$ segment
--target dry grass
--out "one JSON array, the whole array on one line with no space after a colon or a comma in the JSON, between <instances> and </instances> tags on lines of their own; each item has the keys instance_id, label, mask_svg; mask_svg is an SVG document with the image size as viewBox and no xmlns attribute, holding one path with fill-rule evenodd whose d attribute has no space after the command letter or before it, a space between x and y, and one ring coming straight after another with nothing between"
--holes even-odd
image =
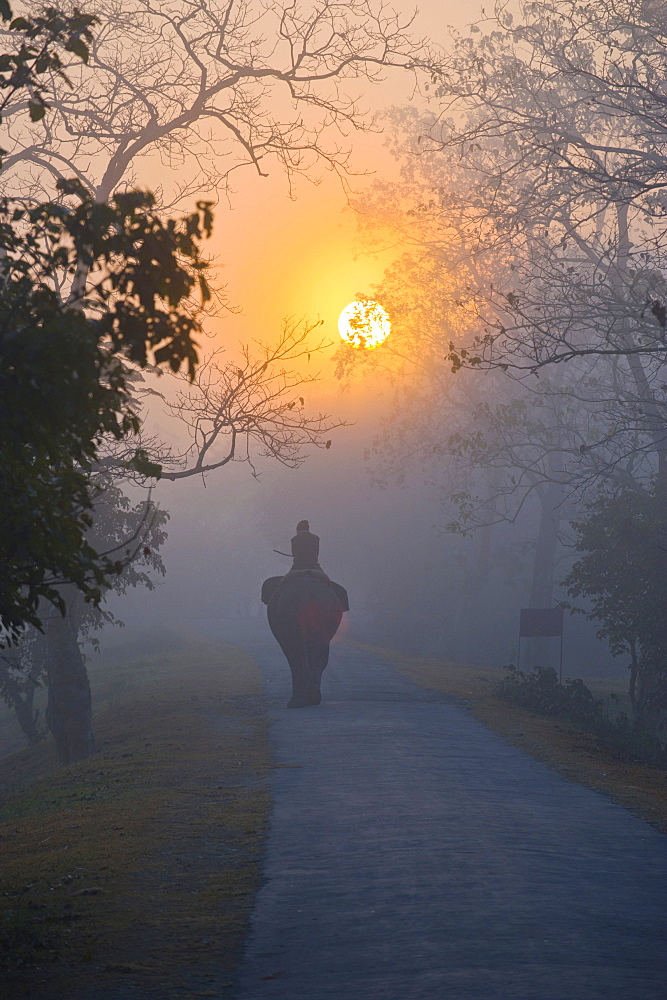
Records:
<instances>
[{"instance_id":1,"label":"dry grass","mask_svg":"<svg viewBox=\"0 0 667 1000\"><path fill-rule=\"evenodd\" d=\"M165 998L200 996L231 981L245 935L252 901L261 876L261 858L270 801L266 778L270 764L266 719L261 710L259 672L244 652L221 643L174 641L159 654L135 655L131 649L95 666L93 684L98 689L96 725L99 753L85 762L60 768L48 742L16 753L0 762L0 788L5 793L0 817L1 873L0 934L4 934L5 974L11 973L10 998L96 997L125 982L127 997L159 996Z\"/></svg>"},{"instance_id":2,"label":"dry grass","mask_svg":"<svg viewBox=\"0 0 667 1000\"><path fill-rule=\"evenodd\" d=\"M664 770L621 762L600 746L593 735L572 724L536 715L526 710L510 705L495 695L495 686L504 674L501 670L456 664L441 660L413 657L390 650L366 647L421 686L445 692L464 700L473 715L511 743L555 768L572 780L604 793L642 817L662 832L667 832L667 775ZM621 693L622 689L615 681L586 681L597 696Z\"/></svg>"}]
</instances>

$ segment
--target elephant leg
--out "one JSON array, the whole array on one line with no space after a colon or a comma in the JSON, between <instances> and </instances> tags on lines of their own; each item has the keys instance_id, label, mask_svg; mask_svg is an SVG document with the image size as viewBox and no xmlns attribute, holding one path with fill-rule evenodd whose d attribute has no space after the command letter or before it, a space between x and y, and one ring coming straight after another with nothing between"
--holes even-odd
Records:
<instances>
[{"instance_id":1,"label":"elephant leg","mask_svg":"<svg viewBox=\"0 0 667 1000\"><path fill-rule=\"evenodd\" d=\"M304 641L305 653L307 669L306 675L308 679L308 690L309 704L315 706L321 704L321 694L320 685L323 667L321 666L320 643L313 643L310 639Z\"/></svg>"},{"instance_id":2,"label":"elephant leg","mask_svg":"<svg viewBox=\"0 0 667 1000\"><path fill-rule=\"evenodd\" d=\"M319 642L311 647L310 655L311 675L318 688L320 687L323 673L328 663L329 655L329 643L325 643Z\"/></svg>"},{"instance_id":3,"label":"elephant leg","mask_svg":"<svg viewBox=\"0 0 667 1000\"><path fill-rule=\"evenodd\" d=\"M300 633L292 628L288 629L276 627L276 623L270 622L274 636L277 640L289 665L292 684L292 696L286 707L290 708L303 707L309 704L305 670L305 661L303 653L303 645Z\"/></svg>"},{"instance_id":4,"label":"elephant leg","mask_svg":"<svg viewBox=\"0 0 667 1000\"><path fill-rule=\"evenodd\" d=\"M283 647L290 667L292 682L292 696L287 705L288 708L300 708L308 705L307 661L301 636L290 636L290 644Z\"/></svg>"},{"instance_id":5,"label":"elephant leg","mask_svg":"<svg viewBox=\"0 0 667 1000\"><path fill-rule=\"evenodd\" d=\"M319 683L319 677L313 673L311 662L311 653L308 642L305 637L301 637L299 647L299 656L289 661L292 670L293 692L291 700L288 704L288 708L298 708L317 705L321 703L321 697Z\"/></svg>"},{"instance_id":6,"label":"elephant leg","mask_svg":"<svg viewBox=\"0 0 667 1000\"><path fill-rule=\"evenodd\" d=\"M296 673L293 669L292 674L292 696L287 705L288 708L300 708L305 707L311 704L308 690L301 675L301 670Z\"/></svg>"}]
</instances>

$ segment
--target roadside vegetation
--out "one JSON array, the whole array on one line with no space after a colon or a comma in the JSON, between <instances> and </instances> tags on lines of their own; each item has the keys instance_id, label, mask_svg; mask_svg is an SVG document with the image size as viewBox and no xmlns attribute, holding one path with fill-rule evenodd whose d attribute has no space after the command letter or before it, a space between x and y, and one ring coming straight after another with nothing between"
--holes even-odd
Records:
<instances>
[{"instance_id":1,"label":"roadside vegetation","mask_svg":"<svg viewBox=\"0 0 667 1000\"><path fill-rule=\"evenodd\" d=\"M567 679L561 684L555 670L550 667L535 666L531 671L522 671L512 664L505 667L506 675L497 685L497 693L502 699L541 715L574 723L593 734L604 748L622 761L663 768L667 765L667 746L642 725L640 719L633 720L627 712L620 710L620 697L613 693L606 698L596 698L581 678Z\"/></svg>"},{"instance_id":2,"label":"roadside vegetation","mask_svg":"<svg viewBox=\"0 0 667 1000\"><path fill-rule=\"evenodd\" d=\"M262 851L270 800L266 781L270 763L266 721L259 704L260 681L254 664L241 650L219 643L165 636L120 645L91 665L99 748L95 757L62 768L50 739L20 750L0 761L0 845L3 861L0 883L0 980L11 985L11 997L56 998L84 988L90 996L112 986L140 998L150 988L165 997L179 997L215 987L217 996L232 981L261 871Z\"/></svg>"}]
</instances>

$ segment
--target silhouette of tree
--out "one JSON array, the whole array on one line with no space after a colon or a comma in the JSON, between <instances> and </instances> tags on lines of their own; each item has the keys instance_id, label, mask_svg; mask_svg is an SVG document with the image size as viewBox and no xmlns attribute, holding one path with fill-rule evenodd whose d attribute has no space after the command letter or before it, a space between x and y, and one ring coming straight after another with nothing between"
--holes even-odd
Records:
<instances>
[{"instance_id":1,"label":"silhouette of tree","mask_svg":"<svg viewBox=\"0 0 667 1000\"><path fill-rule=\"evenodd\" d=\"M422 56L421 47L408 36L411 17L402 18L381 0L319 0L315 3L266 3L226 0L197 4L176 0L166 4L152 0L100 0L95 9L99 20L87 62L78 69L72 89L62 86L51 98L41 131L26 123L19 98L8 104L5 113L12 139L5 169L5 184L18 172L25 193L47 192L56 180L75 175L96 201L106 201L118 189L135 183L136 172L158 159L171 173L175 189L163 199L163 208L206 190L220 196L229 190L232 174L249 165L262 177L272 164L281 166L289 176L310 171L318 163L344 175L348 161L347 134L373 127L354 92L355 86L380 80L387 69L412 69Z\"/></svg>"}]
</instances>

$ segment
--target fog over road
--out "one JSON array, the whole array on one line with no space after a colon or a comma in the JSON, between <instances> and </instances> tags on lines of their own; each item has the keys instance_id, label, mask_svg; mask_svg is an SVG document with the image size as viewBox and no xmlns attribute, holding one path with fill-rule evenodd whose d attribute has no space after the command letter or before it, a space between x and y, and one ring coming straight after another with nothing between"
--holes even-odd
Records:
<instances>
[{"instance_id":1,"label":"fog over road","mask_svg":"<svg viewBox=\"0 0 667 1000\"><path fill-rule=\"evenodd\" d=\"M273 778L274 807L263 886L256 900L253 923L235 1000L565 1000L664 1000L667 978L665 892L667 839L605 796L572 783L493 734L457 704L415 686L379 660L344 643L333 644L320 707L289 711L284 707L290 692L289 671L263 620L242 634L209 622L199 624L205 633L240 643L253 655L265 677L276 766Z\"/></svg>"}]
</instances>

